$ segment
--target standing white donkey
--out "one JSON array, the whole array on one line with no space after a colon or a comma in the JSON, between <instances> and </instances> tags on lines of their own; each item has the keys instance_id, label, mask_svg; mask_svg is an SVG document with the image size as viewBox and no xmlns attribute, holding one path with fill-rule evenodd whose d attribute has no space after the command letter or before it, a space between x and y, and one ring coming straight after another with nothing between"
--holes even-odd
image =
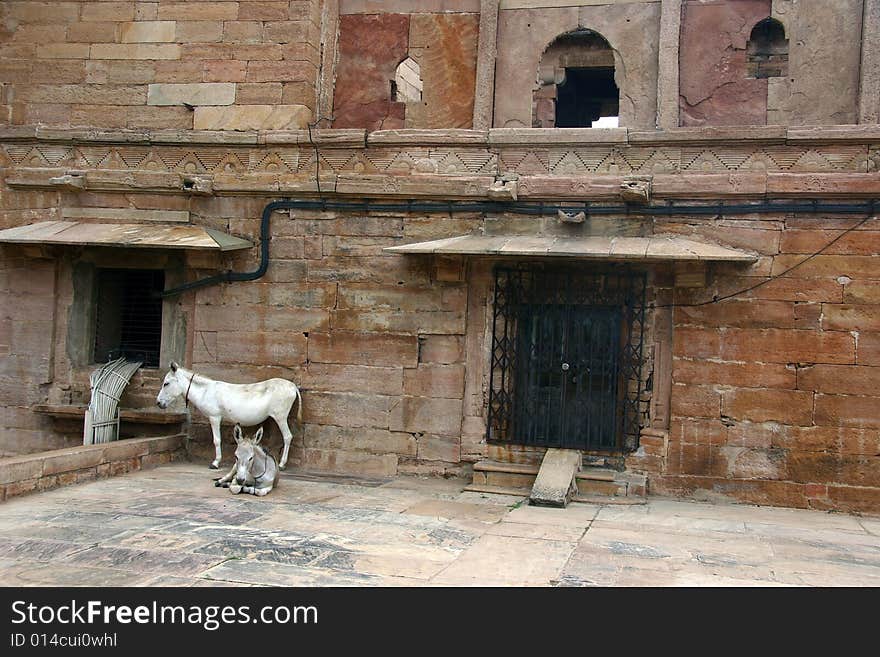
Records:
<instances>
[{"instance_id":1,"label":"standing white donkey","mask_svg":"<svg viewBox=\"0 0 880 657\"><path fill-rule=\"evenodd\" d=\"M297 403L297 420L302 424L302 400L300 391L295 384L284 379L275 378L253 384L235 384L214 380L181 367L172 361L170 371L166 374L157 397L157 405L163 409L180 396L184 396L187 405L191 404L208 418L212 430L215 456L209 468L217 469L221 459L221 444L220 425L224 418L241 425L252 426L260 424L271 417L279 427L283 438L283 451L279 466L282 470L286 466L292 434L288 424L288 416L294 403Z\"/></svg>"},{"instance_id":2,"label":"standing white donkey","mask_svg":"<svg viewBox=\"0 0 880 657\"><path fill-rule=\"evenodd\" d=\"M215 481L215 486L228 487L233 494L238 494L242 492L259 496L264 496L270 492L277 483L278 477L278 468L274 458L259 444L263 435L263 427L258 428L253 439L248 439L243 436L240 425L236 424L233 433L237 446L236 453L236 462L227 474Z\"/></svg>"}]
</instances>

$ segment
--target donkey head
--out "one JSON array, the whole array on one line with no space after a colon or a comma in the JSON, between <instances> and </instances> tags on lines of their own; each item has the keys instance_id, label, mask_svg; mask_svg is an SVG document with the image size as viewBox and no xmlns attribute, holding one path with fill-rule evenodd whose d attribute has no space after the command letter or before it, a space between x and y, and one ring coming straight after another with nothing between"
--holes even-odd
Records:
<instances>
[{"instance_id":1,"label":"donkey head","mask_svg":"<svg viewBox=\"0 0 880 657\"><path fill-rule=\"evenodd\" d=\"M233 434L237 445L235 453L236 459L236 479L239 484L244 484L246 481L254 479L253 472L253 466L255 457L258 451L263 451L258 446L263 436L263 427L258 428L253 438L249 439L244 436L240 425L236 423Z\"/></svg>"},{"instance_id":2,"label":"donkey head","mask_svg":"<svg viewBox=\"0 0 880 657\"><path fill-rule=\"evenodd\" d=\"M185 393L186 387L186 383L180 375L180 366L172 360L169 371L165 376L156 400L158 406L163 409L168 407L173 401Z\"/></svg>"}]
</instances>

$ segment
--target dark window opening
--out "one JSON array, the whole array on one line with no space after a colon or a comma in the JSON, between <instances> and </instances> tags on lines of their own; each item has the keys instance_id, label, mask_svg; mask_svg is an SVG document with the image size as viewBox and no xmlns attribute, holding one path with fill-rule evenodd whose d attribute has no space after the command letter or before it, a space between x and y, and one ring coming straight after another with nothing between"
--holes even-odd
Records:
<instances>
[{"instance_id":1,"label":"dark window opening","mask_svg":"<svg viewBox=\"0 0 880 657\"><path fill-rule=\"evenodd\" d=\"M768 17L756 24L752 30L747 46L748 66L748 76L754 78L785 77L788 73L788 47L789 43L785 36L784 26L778 21Z\"/></svg>"},{"instance_id":2,"label":"dark window opening","mask_svg":"<svg viewBox=\"0 0 880 657\"><path fill-rule=\"evenodd\" d=\"M557 87L555 127L563 128L576 127L592 127L593 123L603 117L617 117L619 113L619 91L614 79L614 68L565 68L565 81Z\"/></svg>"},{"instance_id":3,"label":"dark window opening","mask_svg":"<svg viewBox=\"0 0 880 657\"><path fill-rule=\"evenodd\" d=\"M94 361L100 363L123 356L130 359L141 360L146 367L159 367L162 326L162 302L161 293L164 289L164 271L157 270L103 269L98 271L97 282Z\"/></svg>"},{"instance_id":4,"label":"dark window opening","mask_svg":"<svg viewBox=\"0 0 880 657\"><path fill-rule=\"evenodd\" d=\"M615 54L608 41L598 33L582 28L556 38L543 53L537 73L537 87L533 90L532 127L550 128L617 127L619 112L619 90L615 80Z\"/></svg>"}]
</instances>

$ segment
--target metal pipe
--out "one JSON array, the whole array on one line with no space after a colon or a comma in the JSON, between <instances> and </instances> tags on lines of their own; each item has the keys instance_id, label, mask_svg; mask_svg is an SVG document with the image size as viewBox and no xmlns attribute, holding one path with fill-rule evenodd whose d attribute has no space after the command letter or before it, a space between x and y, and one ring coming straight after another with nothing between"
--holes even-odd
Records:
<instances>
[{"instance_id":1,"label":"metal pipe","mask_svg":"<svg viewBox=\"0 0 880 657\"><path fill-rule=\"evenodd\" d=\"M662 204L644 206L625 204L594 205L589 202L577 203L546 203L542 201L515 202L499 201L438 201L418 200L390 201L356 201L313 199L289 199L270 202L263 210L261 221L261 259L258 268L251 272L226 272L187 283L164 291L161 296L165 298L218 283L257 280L266 274L269 262L269 226L272 213L284 209L362 212L414 212L443 214L485 212L518 214L536 216L563 212L584 211L587 217L614 215L658 216L734 215L758 213L851 214L855 215L876 214L880 199L871 199L859 202L842 202L822 203L817 198L802 201L766 200L750 203L702 203L668 201Z\"/></svg>"}]
</instances>

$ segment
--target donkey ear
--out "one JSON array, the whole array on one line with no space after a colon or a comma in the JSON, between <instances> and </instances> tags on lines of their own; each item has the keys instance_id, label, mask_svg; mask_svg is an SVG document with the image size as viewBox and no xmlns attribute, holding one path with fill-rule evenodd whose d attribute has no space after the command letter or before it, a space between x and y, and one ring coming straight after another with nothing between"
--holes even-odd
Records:
<instances>
[{"instance_id":1,"label":"donkey ear","mask_svg":"<svg viewBox=\"0 0 880 657\"><path fill-rule=\"evenodd\" d=\"M256 445L260 442L263 436L263 427L261 426L256 432L252 442Z\"/></svg>"},{"instance_id":2,"label":"donkey ear","mask_svg":"<svg viewBox=\"0 0 880 657\"><path fill-rule=\"evenodd\" d=\"M237 423L234 427L233 435L236 443L240 443L243 439L241 426Z\"/></svg>"},{"instance_id":3,"label":"donkey ear","mask_svg":"<svg viewBox=\"0 0 880 657\"><path fill-rule=\"evenodd\" d=\"M172 361L170 365L170 367L172 372L176 372L179 367L178 363L177 363L174 361Z\"/></svg>"}]
</instances>

